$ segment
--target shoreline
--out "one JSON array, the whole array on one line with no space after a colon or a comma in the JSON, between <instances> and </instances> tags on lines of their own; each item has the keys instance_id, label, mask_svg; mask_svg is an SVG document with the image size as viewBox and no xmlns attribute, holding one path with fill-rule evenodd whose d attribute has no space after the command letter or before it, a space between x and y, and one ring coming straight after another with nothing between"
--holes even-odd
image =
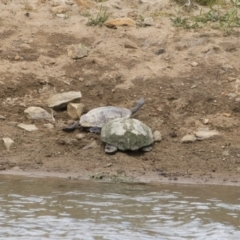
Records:
<instances>
[{"instance_id":1,"label":"shoreline","mask_svg":"<svg viewBox=\"0 0 240 240\"><path fill-rule=\"evenodd\" d=\"M28 171L10 170L0 171L0 175L11 176L17 176L35 178L59 178L69 180L92 181L102 182L119 183L131 183L142 184L140 183L149 184L175 184L180 185L184 184L189 185L197 185L201 186L205 185L228 186L235 186L240 187L240 183L237 179L239 175L228 176L226 174L224 178L221 174L214 174L214 176L208 177L201 177L197 174L193 174L190 178L178 177L177 179L165 178L157 178L157 176L149 175L134 177L115 177L107 176L98 179L93 177L89 174L83 173L68 173L36 171Z\"/></svg>"}]
</instances>

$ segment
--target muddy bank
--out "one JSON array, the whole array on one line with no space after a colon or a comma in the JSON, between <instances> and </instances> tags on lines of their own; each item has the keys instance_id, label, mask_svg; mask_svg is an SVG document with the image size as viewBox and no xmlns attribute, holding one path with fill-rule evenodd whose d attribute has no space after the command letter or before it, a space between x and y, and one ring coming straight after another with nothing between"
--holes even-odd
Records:
<instances>
[{"instance_id":1,"label":"muddy bank","mask_svg":"<svg viewBox=\"0 0 240 240\"><path fill-rule=\"evenodd\" d=\"M0 169L3 174L16 171L20 173L35 172L82 178L109 179L115 178L130 181L178 182L191 181L198 183L238 184L240 173L240 146L239 135L240 129L239 116L239 57L240 53L238 28L233 34L227 36L222 31L206 27L192 30L173 27L169 16L176 14L173 5L167 1L141 1L106 1L100 4L95 1L84 1L89 4L85 7L82 1L65 1L31 1L26 6L26 1L8 1L0 4L1 9L0 56L1 60L0 71L0 138L10 137L14 142L9 152L1 140L0 149ZM81 91L82 95L81 102L86 106L85 113L95 107L111 105L131 108L137 99L144 97L146 101L145 105L134 117L147 124L153 131L157 130L161 132L163 138L161 142L156 142L150 153L118 152L114 155L105 155L104 146L98 135L80 130L70 133L62 132L62 127L68 125L70 118L66 111L55 112L52 130L46 126L47 120L29 120L24 113L25 109L32 106L42 107L50 113L46 100L54 94L68 91ZM136 25L119 26L115 28L88 25L89 17L97 15L101 4L107 8L109 19L127 17L135 21ZM215 138L184 144L180 140L186 135L195 133L201 128L219 131L220 135ZM88 55L83 58L75 60L68 55L68 46L83 44L88 50ZM39 131L28 132L16 126L20 123L34 124ZM140 15L153 20L150 25L139 25ZM53 7L65 5L66 12L62 13L53 12ZM83 133L84 137L79 139L75 136L79 133ZM83 148L94 142L94 148Z\"/></svg>"}]
</instances>

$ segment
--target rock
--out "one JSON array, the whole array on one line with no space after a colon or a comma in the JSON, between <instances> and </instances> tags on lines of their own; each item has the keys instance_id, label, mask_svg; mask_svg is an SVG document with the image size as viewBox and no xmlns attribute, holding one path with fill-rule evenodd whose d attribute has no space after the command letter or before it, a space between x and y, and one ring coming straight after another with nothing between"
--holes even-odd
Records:
<instances>
[{"instance_id":1,"label":"rock","mask_svg":"<svg viewBox=\"0 0 240 240\"><path fill-rule=\"evenodd\" d=\"M72 45L67 48L68 54L68 56L72 58L73 59L80 59L84 57L88 56L88 52L87 48L83 45L81 44L77 44L79 45Z\"/></svg>"},{"instance_id":2,"label":"rock","mask_svg":"<svg viewBox=\"0 0 240 240\"><path fill-rule=\"evenodd\" d=\"M31 131L35 131L39 129L34 125L30 124L25 124L21 123L17 125L18 127L25 130L30 132Z\"/></svg>"},{"instance_id":3,"label":"rock","mask_svg":"<svg viewBox=\"0 0 240 240\"><path fill-rule=\"evenodd\" d=\"M44 109L39 107L33 107L35 106L31 107L30 107L24 110L24 113L26 113L28 119L37 120L44 119L48 120L52 120L52 115L49 113Z\"/></svg>"},{"instance_id":4,"label":"rock","mask_svg":"<svg viewBox=\"0 0 240 240\"><path fill-rule=\"evenodd\" d=\"M51 8L51 12L54 14L60 14L68 12L70 10L68 6L62 5L58 5L60 6L56 6Z\"/></svg>"},{"instance_id":5,"label":"rock","mask_svg":"<svg viewBox=\"0 0 240 240\"><path fill-rule=\"evenodd\" d=\"M5 120L7 118L5 116L1 115L0 116L0 120Z\"/></svg>"},{"instance_id":6,"label":"rock","mask_svg":"<svg viewBox=\"0 0 240 240\"><path fill-rule=\"evenodd\" d=\"M143 22L144 26L153 26L154 25L154 21L152 17L149 17L145 18Z\"/></svg>"},{"instance_id":7,"label":"rock","mask_svg":"<svg viewBox=\"0 0 240 240\"><path fill-rule=\"evenodd\" d=\"M8 138L3 138L3 141L6 147L7 151L10 151L10 148L11 146L14 142L12 139L7 137Z\"/></svg>"},{"instance_id":8,"label":"rock","mask_svg":"<svg viewBox=\"0 0 240 240\"><path fill-rule=\"evenodd\" d=\"M79 120L80 117L84 111L85 105L82 103L69 103L67 106L67 112L70 117L76 120Z\"/></svg>"},{"instance_id":9,"label":"rock","mask_svg":"<svg viewBox=\"0 0 240 240\"><path fill-rule=\"evenodd\" d=\"M136 26L136 24L134 20L130 18L115 18L117 19L113 19L107 20L104 24L104 25L110 28L117 28L117 26Z\"/></svg>"},{"instance_id":10,"label":"rock","mask_svg":"<svg viewBox=\"0 0 240 240\"><path fill-rule=\"evenodd\" d=\"M193 67L199 66L198 65L198 63L196 62L191 62L190 66L191 65Z\"/></svg>"},{"instance_id":11,"label":"rock","mask_svg":"<svg viewBox=\"0 0 240 240\"><path fill-rule=\"evenodd\" d=\"M98 146L96 142L97 141L93 141L93 142L87 145L82 148L84 150L89 149L93 149L98 147Z\"/></svg>"},{"instance_id":12,"label":"rock","mask_svg":"<svg viewBox=\"0 0 240 240\"><path fill-rule=\"evenodd\" d=\"M207 128L201 128L203 129L199 129L199 131L195 133L195 135L197 138L197 140L201 140L210 139L217 137L221 136L220 135L220 133L218 131L214 130L210 130Z\"/></svg>"},{"instance_id":13,"label":"rock","mask_svg":"<svg viewBox=\"0 0 240 240\"><path fill-rule=\"evenodd\" d=\"M209 119L207 118L203 118L205 119L202 119L203 124L205 124L205 125L209 123Z\"/></svg>"},{"instance_id":14,"label":"rock","mask_svg":"<svg viewBox=\"0 0 240 240\"><path fill-rule=\"evenodd\" d=\"M81 133L80 133L76 135L76 138L79 140L83 139L85 136L85 134Z\"/></svg>"},{"instance_id":15,"label":"rock","mask_svg":"<svg viewBox=\"0 0 240 240\"><path fill-rule=\"evenodd\" d=\"M162 137L160 131L156 130L157 131L154 131L153 135L154 141L157 141L155 142L160 141L162 140Z\"/></svg>"},{"instance_id":16,"label":"rock","mask_svg":"<svg viewBox=\"0 0 240 240\"><path fill-rule=\"evenodd\" d=\"M69 16L66 14L56 14L57 17L62 18L67 18Z\"/></svg>"},{"instance_id":17,"label":"rock","mask_svg":"<svg viewBox=\"0 0 240 240\"><path fill-rule=\"evenodd\" d=\"M191 134L189 134L185 135L181 140L181 143L192 143L196 141L197 140L196 136Z\"/></svg>"},{"instance_id":18,"label":"rock","mask_svg":"<svg viewBox=\"0 0 240 240\"><path fill-rule=\"evenodd\" d=\"M82 96L81 92L79 91L80 92L69 91L71 92L67 92L56 94L51 97L47 100L48 107L53 108L55 110L60 110L64 108L66 108L68 103L73 102L71 103L79 102Z\"/></svg>"}]
</instances>

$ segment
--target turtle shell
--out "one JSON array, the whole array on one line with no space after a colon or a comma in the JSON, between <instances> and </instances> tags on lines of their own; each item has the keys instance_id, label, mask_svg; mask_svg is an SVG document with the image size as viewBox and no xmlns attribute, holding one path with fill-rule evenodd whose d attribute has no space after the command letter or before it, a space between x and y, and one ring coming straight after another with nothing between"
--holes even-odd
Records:
<instances>
[{"instance_id":1,"label":"turtle shell","mask_svg":"<svg viewBox=\"0 0 240 240\"><path fill-rule=\"evenodd\" d=\"M122 118L124 117L129 118L132 114L131 110L125 108L121 108L112 106L104 106L106 107L101 107L90 110L87 114L82 115L80 119L80 125L84 127L96 127L101 128L108 122L114 119Z\"/></svg>"},{"instance_id":2,"label":"turtle shell","mask_svg":"<svg viewBox=\"0 0 240 240\"><path fill-rule=\"evenodd\" d=\"M101 140L106 143L113 146L117 147L120 150L137 150L144 147L151 145L154 141L153 135L151 129L146 125L140 121L136 119L128 118L123 118L119 119L116 119L109 122L103 126L101 133Z\"/></svg>"}]
</instances>

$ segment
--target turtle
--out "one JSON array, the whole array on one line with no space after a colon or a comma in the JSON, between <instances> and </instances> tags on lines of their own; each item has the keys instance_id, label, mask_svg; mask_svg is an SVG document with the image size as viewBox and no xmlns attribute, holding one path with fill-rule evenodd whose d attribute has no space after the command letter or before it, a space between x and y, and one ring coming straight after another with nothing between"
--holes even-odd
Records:
<instances>
[{"instance_id":1,"label":"turtle","mask_svg":"<svg viewBox=\"0 0 240 240\"><path fill-rule=\"evenodd\" d=\"M114 153L118 150L127 151L125 150L130 150L134 151L140 149L144 151L151 151L152 149L151 145L153 144L154 140L153 134L151 129L147 125L136 119L132 118L120 118L122 119L117 119L110 121L103 126L101 133L101 140L106 143L105 150L106 153Z\"/></svg>"},{"instance_id":2,"label":"turtle","mask_svg":"<svg viewBox=\"0 0 240 240\"><path fill-rule=\"evenodd\" d=\"M136 102L136 103L133 109L122 108L113 106L108 106L95 108L91 110L87 113L83 115L80 117L80 121L76 122L72 125L68 127L62 129L63 131L70 132L75 130L79 125L85 128L88 128L90 132L99 133L101 132L101 128L108 122L114 119L123 118L123 117L128 118L129 118L134 114L143 106L145 101L143 97Z\"/></svg>"}]
</instances>

